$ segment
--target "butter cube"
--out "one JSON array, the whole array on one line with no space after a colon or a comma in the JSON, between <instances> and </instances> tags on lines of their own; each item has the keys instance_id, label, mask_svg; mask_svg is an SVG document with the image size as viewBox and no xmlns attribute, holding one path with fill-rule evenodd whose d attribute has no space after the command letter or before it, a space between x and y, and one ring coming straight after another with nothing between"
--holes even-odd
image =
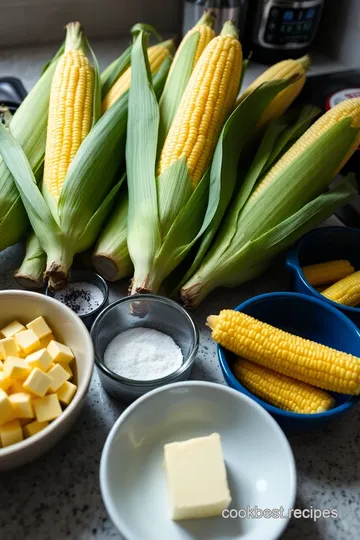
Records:
<instances>
[{"instance_id":1,"label":"butter cube","mask_svg":"<svg viewBox=\"0 0 360 540\"><path fill-rule=\"evenodd\" d=\"M7 377L5 376L3 372L0 372L0 389L4 390L5 392L9 389L12 384L13 381Z\"/></svg>"},{"instance_id":2,"label":"butter cube","mask_svg":"<svg viewBox=\"0 0 360 540\"><path fill-rule=\"evenodd\" d=\"M60 365L66 370L70 377L69 378L70 380L73 376L73 373L71 368L69 364L64 362L60 362L59 365Z\"/></svg>"},{"instance_id":3,"label":"butter cube","mask_svg":"<svg viewBox=\"0 0 360 540\"><path fill-rule=\"evenodd\" d=\"M42 316L40 316L35 319L28 324L26 325L28 329L30 329L34 331L38 338L40 340L51 334L52 332L45 320Z\"/></svg>"},{"instance_id":4,"label":"butter cube","mask_svg":"<svg viewBox=\"0 0 360 540\"><path fill-rule=\"evenodd\" d=\"M73 353L69 347L56 341L51 341L47 348L47 349L50 354L52 358L53 362L57 363L62 362L69 363L74 357Z\"/></svg>"},{"instance_id":5,"label":"butter cube","mask_svg":"<svg viewBox=\"0 0 360 540\"><path fill-rule=\"evenodd\" d=\"M61 415L62 411L57 394L51 394L39 399L33 401L36 418L38 422L44 422L53 420Z\"/></svg>"},{"instance_id":6,"label":"butter cube","mask_svg":"<svg viewBox=\"0 0 360 540\"><path fill-rule=\"evenodd\" d=\"M27 356L26 359L27 364L32 368L37 367L41 370L45 372L49 369L52 363L52 359L46 348L44 348Z\"/></svg>"},{"instance_id":7,"label":"butter cube","mask_svg":"<svg viewBox=\"0 0 360 540\"><path fill-rule=\"evenodd\" d=\"M54 334L50 334L44 337L45 338L40 339L40 348L47 348L50 342L54 340L56 340L55 339L53 335Z\"/></svg>"},{"instance_id":8,"label":"butter cube","mask_svg":"<svg viewBox=\"0 0 360 540\"><path fill-rule=\"evenodd\" d=\"M15 339L13 338L5 338L0 340L0 353L2 354L2 358L5 359L9 356L18 356L18 350Z\"/></svg>"},{"instance_id":9,"label":"butter cube","mask_svg":"<svg viewBox=\"0 0 360 540\"><path fill-rule=\"evenodd\" d=\"M0 371L3 371L3 362L0 358Z\"/></svg>"},{"instance_id":10,"label":"butter cube","mask_svg":"<svg viewBox=\"0 0 360 540\"><path fill-rule=\"evenodd\" d=\"M9 390L9 393L24 393L23 381L17 380L10 380L11 384L11 386Z\"/></svg>"},{"instance_id":11,"label":"butter cube","mask_svg":"<svg viewBox=\"0 0 360 540\"><path fill-rule=\"evenodd\" d=\"M3 356L2 355L1 350L0 352L0 361L4 360Z\"/></svg>"},{"instance_id":12,"label":"butter cube","mask_svg":"<svg viewBox=\"0 0 360 540\"><path fill-rule=\"evenodd\" d=\"M18 420L14 420L0 427L0 438L2 447L6 447L21 441L23 440L22 428Z\"/></svg>"},{"instance_id":13,"label":"butter cube","mask_svg":"<svg viewBox=\"0 0 360 540\"><path fill-rule=\"evenodd\" d=\"M171 504L171 516L173 520L200 518L221 515L222 511L229 506L231 499L227 481L226 470L221 447L220 435L216 433L209 436L192 439L182 442L167 443L164 448L164 454L168 488Z\"/></svg>"},{"instance_id":14,"label":"butter cube","mask_svg":"<svg viewBox=\"0 0 360 540\"><path fill-rule=\"evenodd\" d=\"M10 338L12 337L17 333L23 330L25 330L25 328L22 324L17 321L14 321L8 325L2 329L1 329L0 333L6 338Z\"/></svg>"},{"instance_id":15,"label":"butter cube","mask_svg":"<svg viewBox=\"0 0 360 540\"><path fill-rule=\"evenodd\" d=\"M39 432L43 429L48 426L49 422L41 422L35 421L30 423L23 427L23 430L25 437L29 437Z\"/></svg>"},{"instance_id":16,"label":"butter cube","mask_svg":"<svg viewBox=\"0 0 360 540\"><path fill-rule=\"evenodd\" d=\"M16 418L20 419L21 418L34 418L34 413L30 395L24 392L22 393L15 393L9 396L10 401L15 413Z\"/></svg>"},{"instance_id":17,"label":"butter cube","mask_svg":"<svg viewBox=\"0 0 360 540\"><path fill-rule=\"evenodd\" d=\"M17 419L19 420L21 426L23 427L28 424L32 422L33 422L33 418L21 418Z\"/></svg>"},{"instance_id":18,"label":"butter cube","mask_svg":"<svg viewBox=\"0 0 360 540\"><path fill-rule=\"evenodd\" d=\"M59 400L62 404L67 405L71 402L76 392L77 388L77 386L72 383L68 381L67 381L56 391Z\"/></svg>"},{"instance_id":19,"label":"butter cube","mask_svg":"<svg viewBox=\"0 0 360 540\"><path fill-rule=\"evenodd\" d=\"M52 380L47 374L43 372L38 368L34 368L28 377L23 384L24 389L29 391L39 397L43 397L48 390L51 384Z\"/></svg>"},{"instance_id":20,"label":"butter cube","mask_svg":"<svg viewBox=\"0 0 360 540\"><path fill-rule=\"evenodd\" d=\"M4 390L0 389L0 426L1 426L15 419L15 416L14 411L9 398L7 394L6 394Z\"/></svg>"},{"instance_id":21,"label":"butter cube","mask_svg":"<svg viewBox=\"0 0 360 540\"><path fill-rule=\"evenodd\" d=\"M49 390L52 392L56 392L70 377L69 373L61 366L58 363L47 373L52 380Z\"/></svg>"},{"instance_id":22,"label":"butter cube","mask_svg":"<svg viewBox=\"0 0 360 540\"><path fill-rule=\"evenodd\" d=\"M21 380L27 378L30 373L31 369L29 365L22 359L13 356L9 356L5 361L4 366L4 371L3 369L4 376L12 379Z\"/></svg>"},{"instance_id":23,"label":"butter cube","mask_svg":"<svg viewBox=\"0 0 360 540\"><path fill-rule=\"evenodd\" d=\"M40 349L40 341L35 333L32 329L28 329L20 332L15 335L15 339L17 344L23 352L27 355L39 349Z\"/></svg>"}]
</instances>

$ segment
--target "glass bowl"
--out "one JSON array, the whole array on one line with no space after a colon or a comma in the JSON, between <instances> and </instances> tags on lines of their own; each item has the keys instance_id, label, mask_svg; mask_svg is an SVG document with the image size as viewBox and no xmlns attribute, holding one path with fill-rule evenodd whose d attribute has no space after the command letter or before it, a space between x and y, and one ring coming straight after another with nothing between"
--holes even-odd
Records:
<instances>
[{"instance_id":1,"label":"glass bowl","mask_svg":"<svg viewBox=\"0 0 360 540\"><path fill-rule=\"evenodd\" d=\"M91 335L95 350L95 360L100 380L106 391L114 397L129 402L152 390L171 383L188 379L196 357L199 341L198 331L193 321L187 312L177 303L164 297L148 294L126 297L111 304L98 315L91 329ZM183 356L183 363L176 371L164 377L145 381L128 379L113 372L104 364L103 358L106 347L115 336L127 330L137 327L144 327L154 329L170 336L181 349Z\"/></svg>"}]
</instances>

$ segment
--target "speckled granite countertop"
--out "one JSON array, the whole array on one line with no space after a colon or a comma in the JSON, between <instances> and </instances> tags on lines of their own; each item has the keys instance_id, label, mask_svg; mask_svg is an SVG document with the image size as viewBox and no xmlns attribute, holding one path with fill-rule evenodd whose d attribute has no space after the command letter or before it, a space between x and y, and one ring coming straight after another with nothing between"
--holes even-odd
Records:
<instances>
[{"instance_id":1,"label":"speckled granite countertop","mask_svg":"<svg viewBox=\"0 0 360 540\"><path fill-rule=\"evenodd\" d=\"M101 453L106 438L112 426L124 408L122 404L110 398L102 388L95 372L86 404L76 425L69 434L58 446L36 462L0 477L0 540L63 540L68 539L77 540L121 538L108 518L101 499L98 476ZM321 519L316 522L293 518L282 540L355 540L359 539L360 513L359 491L360 487L360 408L348 413L347 418L312 434L291 437L290 442L295 455L298 474L297 508L338 509L339 519ZM216 292L192 314L201 334L200 348L192 378L225 384L216 357L216 350L204 323L206 316L223 308L233 307L253 295L276 290L287 290L289 285L283 265L279 263L263 278L233 290L223 290ZM53 48L40 47L25 50L0 51L0 74L21 76L28 90L32 87L43 65L49 57ZM0 289L17 288L11 276L21 262L23 246L15 246L0 253ZM95 48L102 67L114 59L125 42L101 44ZM126 294L127 283L119 283L111 288L110 302ZM325 70L321 64L318 70Z\"/></svg>"}]
</instances>

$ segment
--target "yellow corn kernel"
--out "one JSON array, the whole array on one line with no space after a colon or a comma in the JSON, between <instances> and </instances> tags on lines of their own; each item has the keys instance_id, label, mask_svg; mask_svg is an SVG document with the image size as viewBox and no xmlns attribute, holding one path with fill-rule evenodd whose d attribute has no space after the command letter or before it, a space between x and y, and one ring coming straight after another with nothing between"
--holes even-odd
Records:
<instances>
[{"instance_id":1,"label":"yellow corn kernel","mask_svg":"<svg viewBox=\"0 0 360 540\"><path fill-rule=\"evenodd\" d=\"M52 362L52 358L46 348L44 348L27 356L25 360L28 365L32 368L36 367L45 372L48 371Z\"/></svg>"},{"instance_id":2,"label":"yellow corn kernel","mask_svg":"<svg viewBox=\"0 0 360 540\"><path fill-rule=\"evenodd\" d=\"M10 356L5 360L3 372L4 376L10 379L23 380L27 378L31 370L30 366L22 359L15 357Z\"/></svg>"},{"instance_id":3,"label":"yellow corn kernel","mask_svg":"<svg viewBox=\"0 0 360 540\"><path fill-rule=\"evenodd\" d=\"M40 342L37 336L33 330L25 330L20 332L15 335L15 339L16 343L22 352L26 355L28 355L33 352L40 348Z\"/></svg>"},{"instance_id":4,"label":"yellow corn kernel","mask_svg":"<svg viewBox=\"0 0 360 540\"><path fill-rule=\"evenodd\" d=\"M70 348L65 345L55 341L51 341L47 348L47 349L51 357L53 362L57 363L61 362L62 363L67 363L73 360L74 356Z\"/></svg>"},{"instance_id":5,"label":"yellow corn kernel","mask_svg":"<svg viewBox=\"0 0 360 540\"><path fill-rule=\"evenodd\" d=\"M258 364L288 376L323 389L346 394L360 395L360 359L350 354L342 352L304 338L286 332L254 318L244 313L231 310L222 310L218 316L210 315L207 320L207 324L212 330L212 337L219 344L238 355Z\"/></svg>"},{"instance_id":6,"label":"yellow corn kernel","mask_svg":"<svg viewBox=\"0 0 360 540\"><path fill-rule=\"evenodd\" d=\"M28 377L23 384L23 388L33 394L39 397L43 397L48 390L53 380L48 375L37 368L34 368Z\"/></svg>"},{"instance_id":7,"label":"yellow corn kernel","mask_svg":"<svg viewBox=\"0 0 360 540\"><path fill-rule=\"evenodd\" d=\"M0 334L1 334L6 338L10 338L12 337L17 333L25 329L25 328L22 324L17 321L14 321L8 325L0 330Z\"/></svg>"},{"instance_id":8,"label":"yellow corn kernel","mask_svg":"<svg viewBox=\"0 0 360 540\"><path fill-rule=\"evenodd\" d=\"M10 395L9 398L15 414L16 418L20 419L32 418L34 417L34 413L32 404L31 397L28 393L22 392L24 393L15 393Z\"/></svg>"},{"instance_id":9,"label":"yellow corn kernel","mask_svg":"<svg viewBox=\"0 0 360 540\"><path fill-rule=\"evenodd\" d=\"M37 336L39 340L41 340L52 334L52 331L42 316L40 316L35 319L26 325L28 329L30 329L34 331Z\"/></svg>"},{"instance_id":10,"label":"yellow corn kernel","mask_svg":"<svg viewBox=\"0 0 360 540\"><path fill-rule=\"evenodd\" d=\"M305 83L306 76L306 72L310 64L310 58L306 56L299 59L289 59L276 63L259 76L240 96L236 104L237 105L241 102L251 93L262 84L266 82L282 80L288 79L298 74L299 78L278 94L269 105L258 122L256 127L259 128L271 120L281 117L301 91Z\"/></svg>"},{"instance_id":11,"label":"yellow corn kernel","mask_svg":"<svg viewBox=\"0 0 360 540\"><path fill-rule=\"evenodd\" d=\"M20 424L19 420L14 420L0 427L0 437L1 445L3 448L14 444L23 440L22 428Z\"/></svg>"},{"instance_id":12,"label":"yellow corn kernel","mask_svg":"<svg viewBox=\"0 0 360 540\"><path fill-rule=\"evenodd\" d=\"M315 286L333 283L353 273L355 270L349 261L345 260L335 260L301 267L305 278L311 286Z\"/></svg>"},{"instance_id":13,"label":"yellow corn kernel","mask_svg":"<svg viewBox=\"0 0 360 540\"><path fill-rule=\"evenodd\" d=\"M57 65L51 88L47 134L43 184L48 192L57 202L69 167L81 144L91 129L93 112L94 71L89 61L81 48L81 37L79 37L79 23L71 23L67 28L67 34L65 50Z\"/></svg>"},{"instance_id":14,"label":"yellow corn kernel","mask_svg":"<svg viewBox=\"0 0 360 540\"><path fill-rule=\"evenodd\" d=\"M360 270L335 283L323 291L322 294L327 298L333 301L344 305L351 306L357 306L360 302Z\"/></svg>"},{"instance_id":15,"label":"yellow corn kernel","mask_svg":"<svg viewBox=\"0 0 360 540\"><path fill-rule=\"evenodd\" d=\"M61 366L57 362L52 369L47 372L49 373L47 373L52 380L49 390L51 392L56 392L70 377L69 373Z\"/></svg>"},{"instance_id":16,"label":"yellow corn kernel","mask_svg":"<svg viewBox=\"0 0 360 540\"><path fill-rule=\"evenodd\" d=\"M0 389L0 426L1 426L15 419L15 414L8 395L6 394L4 390Z\"/></svg>"},{"instance_id":17,"label":"yellow corn kernel","mask_svg":"<svg viewBox=\"0 0 360 540\"><path fill-rule=\"evenodd\" d=\"M106 95L102 103L102 111L103 113L109 109L130 87L131 81L131 67L129 67L117 80ZM152 75L156 74L165 58L170 55L170 53L173 47L173 40L169 40L148 48L148 56L150 68Z\"/></svg>"},{"instance_id":18,"label":"yellow corn kernel","mask_svg":"<svg viewBox=\"0 0 360 540\"><path fill-rule=\"evenodd\" d=\"M39 432L48 426L49 422L38 422L37 420L28 424L23 427L24 436L28 438L29 437Z\"/></svg>"},{"instance_id":19,"label":"yellow corn kernel","mask_svg":"<svg viewBox=\"0 0 360 540\"><path fill-rule=\"evenodd\" d=\"M250 392L271 404L282 409L298 413L309 414L320 413L330 409L335 405L335 401L333 397L325 391L296 380L244 359L237 359L233 365L233 370L236 377Z\"/></svg>"},{"instance_id":20,"label":"yellow corn kernel","mask_svg":"<svg viewBox=\"0 0 360 540\"><path fill-rule=\"evenodd\" d=\"M242 53L236 30L232 23L228 22L224 26L222 34L210 41L200 58L191 76L167 136L160 157L158 168L159 176L181 157L185 157L193 187L196 186L209 166L222 127L234 106L240 80L242 61Z\"/></svg>"},{"instance_id":21,"label":"yellow corn kernel","mask_svg":"<svg viewBox=\"0 0 360 540\"><path fill-rule=\"evenodd\" d=\"M69 405L72 400L74 395L75 395L77 388L77 386L72 383L68 381L67 381L56 391L59 401L64 405Z\"/></svg>"},{"instance_id":22,"label":"yellow corn kernel","mask_svg":"<svg viewBox=\"0 0 360 540\"><path fill-rule=\"evenodd\" d=\"M2 358L6 360L7 356L17 356L18 354L18 350L15 339L13 338L5 338L0 340L0 352L2 356Z\"/></svg>"},{"instance_id":23,"label":"yellow corn kernel","mask_svg":"<svg viewBox=\"0 0 360 540\"><path fill-rule=\"evenodd\" d=\"M51 394L39 399L37 399L33 402L36 418L38 422L47 422L53 420L61 415L62 411L57 394Z\"/></svg>"}]
</instances>

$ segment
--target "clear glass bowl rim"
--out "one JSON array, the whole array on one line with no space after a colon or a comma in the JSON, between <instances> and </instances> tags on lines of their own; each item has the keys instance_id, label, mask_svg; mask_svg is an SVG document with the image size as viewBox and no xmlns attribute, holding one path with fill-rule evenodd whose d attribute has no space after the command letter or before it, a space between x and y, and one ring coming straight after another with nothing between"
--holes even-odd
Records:
<instances>
[{"instance_id":1,"label":"clear glass bowl rim","mask_svg":"<svg viewBox=\"0 0 360 540\"><path fill-rule=\"evenodd\" d=\"M136 294L138 295L127 296L121 299L115 301L108 305L96 318L91 328L90 333L94 345L95 357L95 364L100 370L114 381L128 386L146 388L146 387L153 388L153 387L173 382L194 363L199 344L199 332L192 318L184 308L176 302L163 296L151 294ZM166 376L161 378L148 380L134 380L123 377L115 373L108 368L98 356L96 334L99 325L102 319L107 313L118 305L136 300L146 300L146 299L164 304L170 306L178 311L188 322L192 330L194 343L192 350L181 366L177 370Z\"/></svg>"}]
</instances>

